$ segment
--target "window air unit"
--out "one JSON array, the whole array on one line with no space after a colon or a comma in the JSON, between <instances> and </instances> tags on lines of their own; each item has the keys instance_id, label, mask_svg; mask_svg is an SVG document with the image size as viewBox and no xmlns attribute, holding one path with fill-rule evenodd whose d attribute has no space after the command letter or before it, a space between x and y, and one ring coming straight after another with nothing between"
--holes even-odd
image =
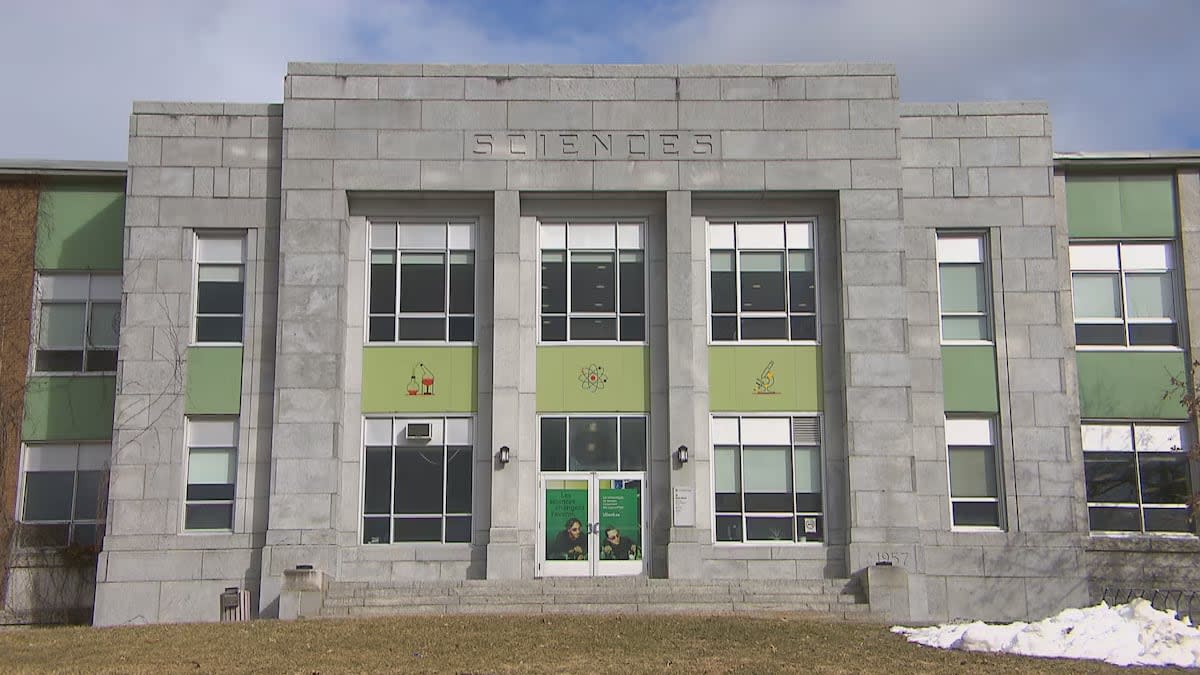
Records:
<instances>
[{"instance_id":1,"label":"window air unit","mask_svg":"<svg viewBox=\"0 0 1200 675\"><path fill-rule=\"evenodd\" d=\"M427 440L431 439L431 423L408 423L406 427L406 438L412 440Z\"/></svg>"}]
</instances>

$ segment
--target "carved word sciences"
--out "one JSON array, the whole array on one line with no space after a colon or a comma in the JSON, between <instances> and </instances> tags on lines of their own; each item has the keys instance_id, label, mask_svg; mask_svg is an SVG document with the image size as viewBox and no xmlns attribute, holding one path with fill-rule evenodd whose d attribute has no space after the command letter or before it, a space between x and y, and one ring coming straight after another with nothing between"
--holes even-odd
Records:
<instances>
[{"instance_id":1,"label":"carved word sciences","mask_svg":"<svg viewBox=\"0 0 1200 675\"><path fill-rule=\"evenodd\" d=\"M711 160L720 158L720 136L718 132L675 131L485 131L468 133L465 158L474 159L615 160Z\"/></svg>"}]
</instances>

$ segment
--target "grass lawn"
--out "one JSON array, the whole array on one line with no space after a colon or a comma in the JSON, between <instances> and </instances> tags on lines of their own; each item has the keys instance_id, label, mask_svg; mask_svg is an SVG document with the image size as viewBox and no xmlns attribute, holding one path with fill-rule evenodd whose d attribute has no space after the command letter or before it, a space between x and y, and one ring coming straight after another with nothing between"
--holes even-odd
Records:
<instances>
[{"instance_id":1,"label":"grass lawn","mask_svg":"<svg viewBox=\"0 0 1200 675\"><path fill-rule=\"evenodd\" d=\"M0 672L55 671L73 672L308 673L351 672L521 673L552 672L686 673L855 672L895 673L1034 672L1069 673L1132 672L1096 662L1036 659L945 651L909 644L880 625L834 622L795 617L663 616L466 616L174 625L113 628L66 627L0 630Z\"/></svg>"}]
</instances>

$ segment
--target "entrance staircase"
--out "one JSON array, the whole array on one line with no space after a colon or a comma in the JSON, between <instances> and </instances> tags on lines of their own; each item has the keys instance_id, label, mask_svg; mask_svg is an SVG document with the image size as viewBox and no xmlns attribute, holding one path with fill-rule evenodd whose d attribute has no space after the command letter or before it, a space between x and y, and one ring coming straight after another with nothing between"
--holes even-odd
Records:
<instances>
[{"instance_id":1,"label":"entrance staircase","mask_svg":"<svg viewBox=\"0 0 1200 675\"><path fill-rule=\"evenodd\" d=\"M725 613L808 613L836 619L864 621L884 620L872 614L857 580L835 579L801 581L783 580L705 580L651 579L643 577L609 577L601 578L560 578L516 581L498 580L476 580L449 582L328 582L318 616L327 617L349 617L397 615L589 613Z\"/></svg>"}]
</instances>

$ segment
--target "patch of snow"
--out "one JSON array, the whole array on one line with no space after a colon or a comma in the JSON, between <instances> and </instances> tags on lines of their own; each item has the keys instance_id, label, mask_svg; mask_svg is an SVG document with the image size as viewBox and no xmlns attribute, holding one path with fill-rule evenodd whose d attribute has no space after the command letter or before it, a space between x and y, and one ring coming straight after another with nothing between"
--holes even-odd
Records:
<instances>
[{"instance_id":1,"label":"patch of snow","mask_svg":"<svg viewBox=\"0 0 1200 675\"><path fill-rule=\"evenodd\" d=\"M1118 665L1199 667L1200 663L1200 629L1192 626L1186 617L1179 619L1174 612L1155 610L1146 599L1136 599L1127 604L1110 607L1106 603L1083 609L1067 609L1054 616L1032 623L1021 622L999 625L977 622L916 628L894 626L891 631L907 636L908 641L939 648L1014 654L1032 656L1099 660Z\"/></svg>"}]
</instances>

